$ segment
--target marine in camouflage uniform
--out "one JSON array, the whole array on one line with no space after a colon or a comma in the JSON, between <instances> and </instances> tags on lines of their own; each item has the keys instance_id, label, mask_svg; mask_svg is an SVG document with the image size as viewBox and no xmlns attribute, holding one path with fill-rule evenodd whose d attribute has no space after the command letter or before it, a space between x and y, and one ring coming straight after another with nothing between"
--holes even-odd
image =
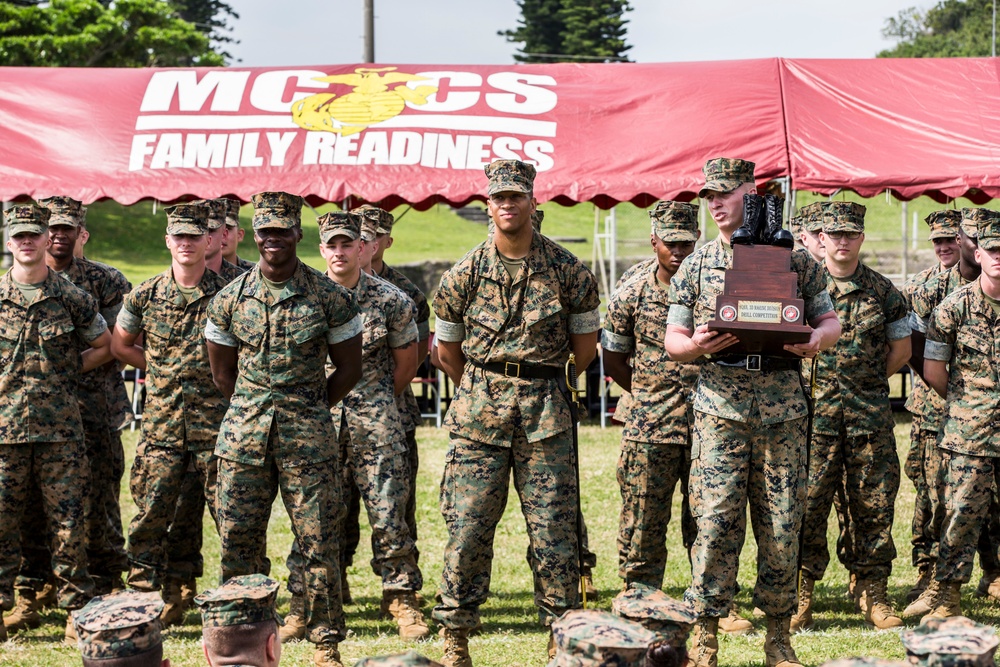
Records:
<instances>
[{"instance_id":1,"label":"marine in camouflage uniform","mask_svg":"<svg viewBox=\"0 0 1000 667\"><path fill-rule=\"evenodd\" d=\"M244 272L253 268L255 263L238 256L238 245L243 240L245 232L240 223L240 213L241 203L238 199L226 198L220 200L225 203L226 209L225 223L227 227L227 238L222 250L223 258L226 262L236 266Z\"/></svg>"},{"instance_id":2,"label":"marine in camouflage uniform","mask_svg":"<svg viewBox=\"0 0 1000 667\"><path fill-rule=\"evenodd\" d=\"M497 160L487 166L489 209L497 228L492 239L477 246L444 275L434 301L441 363L457 387L445 424L451 435L441 487L441 507L449 534L445 552L440 601L432 614L445 627L445 665L470 665L466 632L479 624L479 606L488 598L494 533L506 503L511 470L526 521L534 576L535 599L541 621L547 626L567 610L580 606L577 527L578 505L571 411L560 384L570 352L575 352L579 370L585 368L596 354L599 301L595 277L576 257L530 228L530 213L535 207L532 191L535 168L515 160Z\"/></svg>"},{"instance_id":3,"label":"marine in camouflage uniform","mask_svg":"<svg viewBox=\"0 0 1000 667\"><path fill-rule=\"evenodd\" d=\"M416 367L417 328L413 321L414 306L412 301L396 288L376 276L367 275L361 268L361 255L366 244L375 241L375 222L358 214L338 211L324 214L318 218L321 253L327 263L327 276L353 293L361 314L363 329L362 379L332 411L334 423L340 425L340 458L343 490L356 489L365 506L372 531L372 569L382 580L384 612L396 619L401 638L414 640L426 638L429 632L415 596L424 583L416 561L415 548L405 517L405 510L411 491L407 471L405 438L395 401L400 384L408 386ZM299 553L293 548L290 571L295 573L300 563ZM302 588L290 575L289 589ZM283 629L282 639L291 636L290 627ZM302 606L293 600L293 613ZM340 559L341 568L346 566L343 554Z\"/></svg>"},{"instance_id":4,"label":"marine in camouflage uniform","mask_svg":"<svg viewBox=\"0 0 1000 667\"><path fill-rule=\"evenodd\" d=\"M196 580L203 575L203 522L206 505L204 474L191 464L184 475L166 542L168 584L164 587L167 603L164 622L167 626L181 621L185 609L190 608L197 593ZM234 233L231 223L234 202L237 227L238 223L239 201L220 198L191 202L207 207L209 214L206 221L209 237L209 249L206 253L206 266L221 278L224 286L249 269L224 260L223 253L230 235ZM261 545L261 558L266 559L266 542Z\"/></svg>"},{"instance_id":5,"label":"marine in camouflage uniform","mask_svg":"<svg viewBox=\"0 0 1000 667\"><path fill-rule=\"evenodd\" d=\"M617 475L623 503L618 532L619 575L627 588L639 585L660 589L667 559L666 532L670 521L673 492L679 481L682 499L681 525L684 548L690 552L697 529L688 504L688 477L690 465L690 395L699 374L697 364L672 362L663 347L668 301L669 280L685 257L691 253L698 238L697 205L663 200L649 214L652 221L651 241L657 256L641 263L630 281L620 284L611 297L602 332L605 370L627 393L621 395L615 417L624 424Z\"/></svg>"},{"instance_id":6,"label":"marine in camouflage uniform","mask_svg":"<svg viewBox=\"0 0 1000 667\"><path fill-rule=\"evenodd\" d=\"M14 267L0 279L0 607L9 611L14 605L14 583L20 567L20 528L32 484L38 484L52 552L50 567L58 586L59 607L72 610L82 608L92 596L93 582L87 571L85 509L89 491L89 472L76 387L81 374L110 360L110 336L95 299L45 266L50 211L33 206L16 206L5 212ZM76 641L71 622L67 624L66 639Z\"/></svg>"},{"instance_id":7,"label":"marine in camouflage uniform","mask_svg":"<svg viewBox=\"0 0 1000 667\"><path fill-rule=\"evenodd\" d=\"M195 601L200 610L203 628L202 642L210 664L275 666L279 664L281 653L281 642L278 636L278 625L282 622L276 611L276 601L279 584L265 575L257 573L232 578L219 587L206 591L196 597Z\"/></svg>"},{"instance_id":8,"label":"marine in camouflage uniform","mask_svg":"<svg viewBox=\"0 0 1000 667\"><path fill-rule=\"evenodd\" d=\"M913 558L919 570L919 579L908 596L910 603L903 613L904 617L922 615L930 611L936 591L936 582L933 578L933 566L937 559L937 550L944 508L940 505L942 452L937 447L937 440L946 407L942 398L921 380L925 336L932 312L947 295L978 277L981 270L975 257L977 231L974 222L957 227L960 260L956 265L938 272L922 284L912 287L909 295L913 348L910 364L913 369L913 391L907 405L913 414L914 427L911 431L911 448L906 461L907 474L915 482L916 496L912 529ZM994 492L989 513L990 521L984 528L979 544L980 559L984 571L980 586L984 593L990 592L990 586L1000 572L1000 563L997 558L998 509Z\"/></svg>"},{"instance_id":9,"label":"marine in camouflage uniform","mask_svg":"<svg viewBox=\"0 0 1000 667\"><path fill-rule=\"evenodd\" d=\"M337 531L342 516L335 427L329 411L354 385L361 376L361 322L352 294L297 259L297 246L301 239L301 198L281 192L266 192L253 196L255 238L262 256L258 266L224 288L211 302L206 331L213 377L225 396L232 396L215 448L219 461L217 500L221 544L223 580L260 571L259 546L266 533L272 504L279 490L305 563L305 616L309 640L318 645L314 664L341 666L338 645L346 633L340 594ZM324 370L328 354L336 369L328 379Z\"/></svg>"},{"instance_id":10,"label":"marine in camouflage uniform","mask_svg":"<svg viewBox=\"0 0 1000 667\"><path fill-rule=\"evenodd\" d=\"M688 257L671 280L665 347L674 361L688 362L705 357L693 399L694 418L689 492L699 531L692 551L693 581L685 596L699 615L690 659L696 667L716 666L718 618L727 614L735 591L737 566L745 535L747 503L758 547L758 575L752 599L768 617L764 651L769 667L780 663L799 664L788 639L790 618L796 607L796 566L805 498L807 405L796 359L761 357L758 371L743 357L724 351L737 341L734 335L709 331L707 323L714 318L716 297L723 292L725 271L732 266L732 248L727 239L743 224L743 195L755 192L752 163L740 159L716 158L705 164L706 184L700 192L721 234ZM803 250L791 250L791 266L797 277L797 294L805 303L805 318L814 329L809 342L784 348L788 354L807 358L833 344L840 330L820 266Z\"/></svg>"},{"instance_id":11,"label":"marine in camouflage uniform","mask_svg":"<svg viewBox=\"0 0 1000 667\"><path fill-rule=\"evenodd\" d=\"M936 556L937 535L930 529L932 513L931 489L924 471L936 470L938 466L929 456L937 459L936 440L943 406L919 375L920 368L915 368L917 372L911 373L912 389L907 398L906 408L911 414L910 448L904 466L904 471L913 484L916 492L911 529L912 563L919 571L918 582L908 597L911 602L925 589L930 579L933 562ZM929 239L934 243L958 238L961 212L956 209L931 212L925 219L930 229ZM937 284L936 277L953 266L939 261L908 279L902 291L912 312L914 296L929 283ZM915 350L921 357L926 324L913 342L915 347L919 343L921 350ZM945 296L947 292L937 299L931 309Z\"/></svg>"},{"instance_id":12,"label":"marine in camouflage uniform","mask_svg":"<svg viewBox=\"0 0 1000 667\"><path fill-rule=\"evenodd\" d=\"M79 645L84 667L97 667L104 664L127 665L161 665L163 654L160 614L164 604L156 593L124 590L92 599L83 609L72 614L72 621L79 638Z\"/></svg>"},{"instance_id":13,"label":"marine in camouflage uniform","mask_svg":"<svg viewBox=\"0 0 1000 667\"><path fill-rule=\"evenodd\" d=\"M942 451L943 483L940 502L944 510L935 573L937 588L931 610L924 619L961 615L960 588L971 576L975 547L986 521L992 490L1000 478L1000 437L997 425L1000 420L1000 376L997 369L998 346L1000 332L1000 213L983 209L963 209L963 220L977 223L978 247L975 253L983 271L976 281L951 293L932 313L924 350L924 378L937 393L946 399L946 412L937 445Z\"/></svg>"},{"instance_id":14,"label":"marine in camouflage uniform","mask_svg":"<svg viewBox=\"0 0 1000 667\"><path fill-rule=\"evenodd\" d=\"M857 203L837 201L824 205L822 239L826 249L826 275L828 288L843 331L835 347L818 354L814 368L814 416L809 460L810 466L801 560L802 578L798 611L792 629L808 627L812 622L812 594L814 582L823 578L830 559L827 546L827 520L836 493L846 472L848 508L853 525L854 553L848 569L858 577L856 593L866 620L881 629L903 625L889 603L886 586L896 552L891 533L900 475L889 396L888 379L910 358L910 330L905 299L889 280L857 260L864 238L865 207Z\"/></svg>"},{"instance_id":15,"label":"marine in camouflage uniform","mask_svg":"<svg viewBox=\"0 0 1000 667\"><path fill-rule=\"evenodd\" d=\"M121 417L113 411L115 392L124 392L124 386L117 364L113 361L80 376L76 390L82 419L91 482L86 514L86 546L89 572L94 580L96 595L122 586L121 577L127 566L121 529L121 514L118 502L124 457L119 431ZM128 286L119 279L120 274L109 267L73 256L74 245L86 215L86 209L78 201L65 197L51 197L38 203L50 211L49 228L53 242L48 249L45 263L61 276L94 297L108 326L113 326ZM41 621L38 611L47 594L43 590L51 577L51 553L48 543L40 489L32 484L22 527L22 563L17 581L18 601L16 609L4 620L8 630L14 632L39 625Z\"/></svg>"},{"instance_id":16,"label":"marine in camouflage uniform","mask_svg":"<svg viewBox=\"0 0 1000 667\"><path fill-rule=\"evenodd\" d=\"M207 207L197 204L182 204L166 208L168 244L173 258L171 268L139 285L126 299L115 333L113 348L121 360L146 370L146 397L140 435L130 477L130 489L138 511L130 523L128 548L130 565L128 585L139 590L162 590L166 606L164 624L178 623L183 617L177 607L181 577L176 571L177 564L169 562L170 541L182 537L169 529L182 492L196 493L208 502L210 514L215 517L214 507L217 464L214 454L215 439L228 403L212 381L204 335L205 319L211 299L226 285L221 277L204 267ZM199 480L196 490L186 485L191 469ZM136 345L139 335L143 335L143 348Z\"/></svg>"}]
</instances>

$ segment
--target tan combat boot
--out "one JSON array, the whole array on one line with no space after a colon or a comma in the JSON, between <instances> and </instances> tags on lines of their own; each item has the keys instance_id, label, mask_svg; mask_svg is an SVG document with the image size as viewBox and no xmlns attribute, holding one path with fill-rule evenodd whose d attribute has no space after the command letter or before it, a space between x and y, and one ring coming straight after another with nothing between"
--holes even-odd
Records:
<instances>
[{"instance_id":1,"label":"tan combat boot","mask_svg":"<svg viewBox=\"0 0 1000 667\"><path fill-rule=\"evenodd\" d=\"M181 592L181 585L179 581L175 579L167 579L164 584L161 594L164 601L164 606L160 616L161 622L164 627L169 627L183 624L185 615L185 610Z\"/></svg>"},{"instance_id":2,"label":"tan combat boot","mask_svg":"<svg viewBox=\"0 0 1000 667\"><path fill-rule=\"evenodd\" d=\"M322 644L317 646L313 656L313 663L315 667L344 667L341 658L340 652L337 644Z\"/></svg>"},{"instance_id":3,"label":"tan combat boot","mask_svg":"<svg viewBox=\"0 0 1000 667\"><path fill-rule=\"evenodd\" d=\"M934 603L941 584L935 579L932 567L929 581L927 586L919 596L905 608L901 615L904 618L908 618L926 615L934 608Z\"/></svg>"},{"instance_id":4,"label":"tan combat boot","mask_svg":"<svg viewBox=\"0 0 1000 667\"><path fill-rule=\"evenodd\" d=\"M58 603L58 592L56 587L53 583L49 582L43 586L41 591L36 594L37 608L38 610L57 607Z\"/></svg>"},{"instance_id":5,"label":"tan combat boot","mask_svg":"<svg viewBox=\"0 0 1000 667\"><path fill-rule=\"evenodd\" d=\"M341 568L341 593L342 605L348 605L354 603L351 593L347 576L346 568Z\"/></svg>"},{"instance_id":6,"label":"tan combat boot","mask_svg":"<svg viewBox=\"0 0 1000 667\"><path fill-rule=\"evenodd\" d=\"M556 658L557 651L557 646L555 641L554 634L550 627L547 649L547 656L550 661Z\"/></svg>"},{"instance_id":7,"label":"tan combat boot","mask_svg":"<svg viewBox=\"0 0 1000 667\"><path fill-rule=\"evenodd\" d=\"M38 609L37 595L33 589L18 589L17 603L13 610L3 621L7 633L14 634L24 630L36 628L41 625L41 619Z\"/></svg>"},{"instance_id":8,"label":"tan combat boot","mask_svg":"<svg viewBox=\"0 0 1000 667\"><path fill-rule=\"evenodd\" d=\"M801 665L791 645L790 624L790 618L781 618L767 617L767 631L765 636L764 647L766 667L793 667Z\"/></svg>"},{"instance_id":9,"label":"tan combat boot","mask_svg":"<svg viewBox=\"0 0 1000 667\"><path fill-rule=\"evenodd\" d=\"M813 616L812 612L813 596L815 580L802 571L798 594L798 607L796 612L792 617L790 621L790 632L796 633L802 630L809 628L813 625Z\"/></svg>"},{"instance_id":10,"label":"tan combat boot","mask_svg":"<svg viewBox=\"0 0 1000 667\"><path fill-rule=\"evenodd\" d=\"M688 656L688 667L718 667L718 640L717 636L719 624L719 618L701 616L695 623L692 636L692 648Z\"/></svg>"},{"instance_id":11,"label":"tan combat boot","mask_svg":"<svg viewBox=\"0 0 1000 667\"><path fill-rule=\"evenodd\" d=\"M472 667L472 663L468 645L468 632L464 629L451 629L445 628L444 635L444 653L442 659L442 664L446 667Z\"/></svg>"},{"instance_id":12,"label":"tan combat boot","mask_svg":"<svg viewBox=\"0 0 1000 667\"><path fill-rule=\"evenodd\" d=\"M284 620L284 625L279 628L279 637L282 643L289 641L304 639L306 634L305 604L303 596L294 593L289 602L289 611Z\"/></svg>"},{"instance_id":13,"label":"tan combat boot","mask_svg":"<svg viewBox=\"0 0 1000 667\"><path fill-rule=\"evenodd\" d=\"M935 597L932 610L920 620L922 623L932 618L948 618L962 615L960 591L961 582L939 582L937 593Z\"/></svg>"},{"instance_id":14,"label":"tan combat boot","mask_svg":"<svg viewBox=\"0 0 1000 667\"><path fill-rule=\"evenodd\" d=\"M0 623L0 642L5 642L8 638L8 632L6 626L2 623Z\"/></svg>"},{"instance_id":15,"label":"tan combat boot","mask_svg":"<svg viewBox=\"0 0 1000 667\"><path fill-rule=\"evenodd\" d=\"M920 597L930 584L933 577L933 566L929 565L923 565L918 568L918 578L915 584L906 595L906 600L908 604L912 603Z\"/></svg>"},{"instance_id":16,"label":"tan combat boot","mask_svg":"<svg viewBox=\"0 0 1000 667\"><path fill-rule=\"evenodd\" d=\"M901 619L893 610L888 600L887 589L887 579L867 579L858 581L859 601L860 609L866 621L881 630L900 627L904 624Z\"/></svg>"},{"instance_id":17,"label":"tan combat boot","mask_svg":"<svg viewBox=\"0 0 1000 667\"><path fill-rule=\"evenodd\" d=\"M727 615L718 619L718 631L730 635L745 635L749 633L753 630L753 626L751 622L739 615L735 602L733 602Z\"/></svg>"},{"instance_id":18,"label":"tan combat boot","mask_svg":"<svg viewBox=\"0 0 1000 667\"><path fill-rule=\"evenodd\" d=\"M67 621L65 629L63 643L76 647L78 644L78 636L72 621L72 611L70 611L67 617Z\"/></svg>"},{"instance_id":19,"label":"tan combat boot","mask_svg":"<svg viewBox=\"0 0 1000 667\"><path fill-rule=\"evenodd\" d=\"M392 618L396 621L401 639L414 641L424 639L430 636L430 631L412 591L398 591L394 592L386 591L383 595L383 602L388 601L388 608Z\"/></svg>"},{"instance_id":20,"label":"tan combat boot","mask_svg":"<svg viewBox=\"0 0 1000 667\"><path fill-rule=\"evenodd\" d=\"M860 590L857 585L858 579L855 573L851 572L849 576L849 582L846 595L849 599L854 601L857 610L858 600Z\"/></svg>"},{"instance_id":21,"label":"tan combat boot","mask_svg":"<svg viewBox=\"0 0 1000 667\"><path fill-rule=\"evenodd\" d=\"M195 578L191 578L183 581L180 584L180 592L182 607L185 611L194 607L194 598L198 595L197 586L197 582Z\"/></svg>"},{"instance_id":22,"label":"tan combat boot","mask_svg":"<svg viewBox=\"0 0 1000 667\"><path fill-rule=\"evenodd\" d=\"M996 601L1000 601L1000 573L994 572L984 572L981 578L978 586L974 594L977 597L989 597Z\"/></svg>"}]
</instances>

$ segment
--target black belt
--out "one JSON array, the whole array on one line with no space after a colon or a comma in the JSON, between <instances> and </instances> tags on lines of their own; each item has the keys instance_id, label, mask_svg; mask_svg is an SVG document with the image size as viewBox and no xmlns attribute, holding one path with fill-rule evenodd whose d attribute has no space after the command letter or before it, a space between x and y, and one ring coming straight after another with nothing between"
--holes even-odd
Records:
<instances>
[{"instance_id":1,"label":"black belt","mask_svg":"<svg viewBox=\"0 0 1000 667\"><path fill-rule=\"evenodd\" d=\"M485 364L470 360L470 362L474 367L509 377L529 379L556 379L562 371L560 367L513 362L493 362Z\"/></svg>"},{"instance_id":2,"label":"black belt","mask_svg":"<svg viewBox=\"0 0 1000 667\"><path fill-rule=\"evenodd\" d=\"M733 354L712 357L711 361L719 366L741 368L752 371L765 372L774 372L792 370L797 371L801 368L799 359L750 354L746 355Z\"/></svg>"}]
</instances>

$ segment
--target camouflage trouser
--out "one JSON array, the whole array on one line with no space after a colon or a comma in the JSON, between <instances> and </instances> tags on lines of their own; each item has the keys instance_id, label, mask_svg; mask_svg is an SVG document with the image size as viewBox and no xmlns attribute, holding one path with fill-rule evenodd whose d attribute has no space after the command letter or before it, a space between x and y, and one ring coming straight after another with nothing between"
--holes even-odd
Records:
<instances>
[{"instance_id":1,"label":"camouflage trouser","mask_svg":"<svg viewBox=\"0 0 1000 667\"><path fill-rule=\"evenodd\" d=\"M753 604L772 617L789 617L797 607L797 569L800 531L805 504L806 476L805 456L806 418L801 418L763 426L755 406L746 422L733 421L696 411L692 436L691 465L689 488L691 510L696 519L698 531L692 550L693 581L685 596L700 616L719 617L728 614L736 587L736 576L740 553L745 539L747 503L757 544L757 579L753 596Z\"/></svg>"},{"instance_id":2,"label":"camouflage trouser","mask_svg":"<svg viewBox=\"0 0 1000 667\"><path fill-rule=\"evenodd\" d=\"M415 430L406 431L406 459L409 485L409 489L405 511L405 518L414 546L414 559L419 562L419 551L415 545L418 538L418 532L416 520L416 502L417 478L419 466L419 457L418 446L415 436Z\"/></svg>"},{"instance_id":3,"label":"camouflage trouser","mask_svg":"<svg viewBox=\"0 0 1000 667\"><path fill-rule=\"evenodd\" d=\"M827 539L827 523L834 497L846 471L848 507L854 527L854 560L849 569L861 579L883 579L889 576L896 551L891 532L894 515L894 504L899 485L900 473L893 432L889 430L863 436L853 437L813 434L810 455L810 468L803 540L802 567L814 580L822 579L829 562Z\"/></svg>"},{"instance_id":4,"label":"camouflage trouser","mask_svg":"<svg viewBox=\"0 0 1000 667\"><path fill-rule=\"evenodd\" d=\"M21 521L29 502L31 486L36 485L40 490L40 503L49 531L42 533L48 535L52 554L48 569L53 573L58 590L59 606L66 609L80 609L93 597L93 581L88 573L85 544L85 505L89 490L89 466L82 441L0 445L0 607L10 610L14 603L14 585L21 563Z\"/></svg>"},{"instance_id":5,"label":"camouflage trouser","mask_svg":"<svg viewBox=\"0 0 1000 667\"><path fill-rule=\"evenodd\" d=\"M833 498L833 508L837 517L839 530L836 545L836 549L839 562L850 572L854 572L855 563L854 548L854 523L851 517L847 492L847 480L845 470Z\"/></svg>"},{"instance_id":6,"label":"camouflage trouser","mask_svg":"<svg viewBox=\"0 0 1000 667\"><path fill-rule=\"evenodd\" d=\"M296 544L301 551L303 560L305 616L308 639L315 644L338 643L347 635L341 600L337 529L343 517L336 459L303 466L287 468L272 458L265 466L256 466L219 458L217 501L220 534L222 579L258 572L260 567L260 545L267 531L272 505L279 491L289 517ZM276 438L273 428L271 438Z\"/></svg>"},{"instance_id":7,"label":"camouflage trouser","mask_svg":"<svg viewBox=\"0 0 1000 667\"><path fill-rule=\"evenodd\" d=\"M182 476L181 487L167 535L167 564L164 576L179 581L189 581L202 576L203 570L202 548L203 544L203 519L206 502L202 487L202 476L192 462Z\"/></svg>"},{"instance_id":8,"label":"camouflage trouser","mask_svg":"<svg viewBox=\"0 0 1000 667\"><path fill-rule=\"evenodd\" d=\"M84 419L85 441L91 481L85 511L87 568L95 583L95 594L106 594L115 586L121 587L122 574L127 568L119 496L124 467L124 455L119 432L97 419ZM34 483L29 490L29 498L21 525L22 543L22 560L16 584L18 589L40 590L51 577L51 558L40 490Z\"/></svg>"},{"instance_id":9,"label":"camouflage trouser","mask_svg":"<svg viewBox=\"0 0 1000 667\"><path fill-rule=\"evenodd\" d=\"M911 527L912 561L915 567L927 567L932 565L936 559L939 534L934 528L933 517L939 501L939 486L941 482L941 451L936 447L937 431L921 427L921 420L914 416L911 431L911 443L904 467L907 476L913 483L915 490L914 512Z\"/></svg>"},{"instance_id":10,"label":"camouflage trouser","mask_svg":"<svg viewBox=\"0 0 1000 667\"><path fill-rule=\"evenodd\" d=\"M967 583L971 576L976 545L988 522L994 485L1000 484L1000 466L996 458L973 456L941 450L942 459L943 481L940 498L943 511L936 575L938 581Z\"/></svg>"},{"instance_id":11,"label":"camouflage trouser","mask_svg":"<svg viewBox=\"0 0 1000 667\"><path fill-rule=\"evenodd\" d=\"M169 540L178 537L169 531L182 490L198 494L207 499L210 513L214 519L217 470L217 460L212 449L190 451L183 448L158 446L142 439L137 449L130 476L130 489L138 511L130 523L128 545L129 563L128 586L142 590L160 590L168 573ZM193 466L199 478L199 484L194 489L186 486L188 470Z\"/></svg>"},{"instance_id":12,"label":"camouflage trouser","mask_svg":"<svg viewBox=\"0 0 1000 667\"><path fill-rule=\"evenodd\" d=\"M479 606L488 598L496 527L505 509L512 471L526 524L533 563L534 598L542 624L549 625L566 611L580 606L579 569L577 558L575 473L572 434L568 430L545 440L529 443L522 432L515 435L509 448L474 441L452 435L446 456L441 488L441 508L449 533L444 558L440 603L434 608L433 617L445 627L454 629L471 628L479 625Z\"/></svg>"},{"instance_id":13,"label":"camouflage trouser","mask_svg":"<svg viewBox=\"0 0 1000 667\"><path fill-rule=\"evenodd\" d=\"M617 477L622 497L622 505L617 542L618 546L619 574L627 587L638 582L659 589L662 585L667 558L666 535L672 512L673 491L680 481L682 503L681 522L682 540L689 559L697 528L690 510L688 492L688 479L690 467L690 450L688 446L631 441L623 438L617 472Z\"/></svg>"},{"instance_id":14,"label":"camouflage trouser","mask_svg":"<svg viewBox=\"0 0 1000 667\"><path fill-rule=\"evenodd\" d=\"M375 574L381 577L383 591L419 591L423 584L422 575L416 562L414 545L405 518L406 500L409 494L409 484L403 442L358 450L341 438L342 489L356 489L364 502L372 532L372 553L371 566ZM293 576L298 579L302 560L297 545L293 544L292 551L287 561L290 573L289 588L293 589ZM341 567L345 566L341 556Z\"/></svg>"}]
</instances>

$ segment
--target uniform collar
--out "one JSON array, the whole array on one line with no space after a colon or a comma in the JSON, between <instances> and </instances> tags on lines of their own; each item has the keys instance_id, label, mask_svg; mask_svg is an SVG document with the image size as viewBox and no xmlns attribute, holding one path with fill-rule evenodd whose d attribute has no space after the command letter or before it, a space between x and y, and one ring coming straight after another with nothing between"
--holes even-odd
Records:
<instances>
[{"instance_id":1,"label":"uniform collar","mask_svg":"<svg viewBox=\"0 0 1000 667\"><path fill-rule=\"evenodd\" d=\"M263 281L263 277L259 264L245 274L246 278L243 293L265 303L269 303L271 298L270 293ZM304 269L304 265L301 260L297 260L297 265L293 274L286 284L281 295L274 304L297 295L306 295L310 292L306 279L306 273Z\"/></svg>"},{"instance_id":2,"label":"uniform collar","mask_svg":"<svg viewBox=\"0 0 1000 667\"><path fill-rule=\"evenodd\" d=\"M11 301L26 308L30 305L41 302L45 299L60 296L63 292L61 282L67 282L51 269L47 269L47 277L42 283L34 301L28 303L19 289L15 284L10 270L0 278L0 301Z\"/></svg>"}]
</instances>

